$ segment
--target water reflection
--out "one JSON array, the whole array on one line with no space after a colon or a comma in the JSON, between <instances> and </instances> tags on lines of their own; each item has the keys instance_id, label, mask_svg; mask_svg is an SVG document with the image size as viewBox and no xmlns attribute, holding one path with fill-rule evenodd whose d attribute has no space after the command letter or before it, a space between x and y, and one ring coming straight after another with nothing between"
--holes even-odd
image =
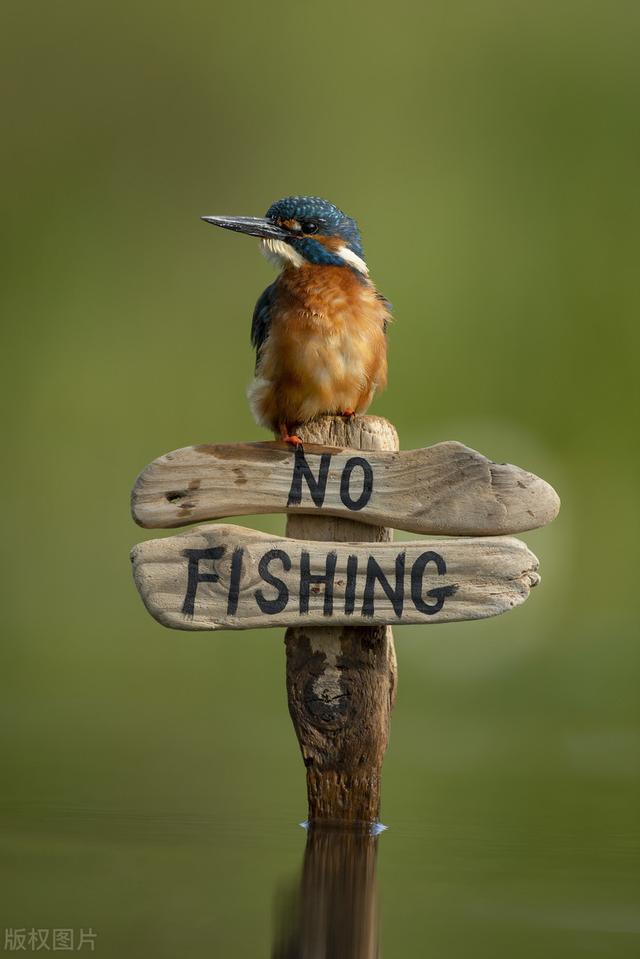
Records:
<instances>
[{"instance_id":1,"label":"water reflection","mask_svg":"<svg viewBox=\"0 0 640 959\"><path fill-rule=\"evenodd\" d=\"M308 828L303 864L298 883L276 902L276 928L272 959L371 959L379 956L378 909L376 870L378 835L369 828L312 826Z\"/></svg>"}]
</instances>

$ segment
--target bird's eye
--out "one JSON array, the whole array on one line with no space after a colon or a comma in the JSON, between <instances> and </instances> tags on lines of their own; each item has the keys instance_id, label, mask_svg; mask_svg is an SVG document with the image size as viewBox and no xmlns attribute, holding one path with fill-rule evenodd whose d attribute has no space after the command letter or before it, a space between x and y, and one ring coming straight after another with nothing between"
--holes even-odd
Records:
<instances>
[{"instance_id":1,"label":"bird's eye","mask_svg":"<svg viewBox=\"0 0 640 959\"><path fill-rule=\"evenodd\" d=\"M314 234L318 232L319 228L319 224L315 221L311 220L303 221L302 227L305 234Z\"/></svg>"}]
</instances>

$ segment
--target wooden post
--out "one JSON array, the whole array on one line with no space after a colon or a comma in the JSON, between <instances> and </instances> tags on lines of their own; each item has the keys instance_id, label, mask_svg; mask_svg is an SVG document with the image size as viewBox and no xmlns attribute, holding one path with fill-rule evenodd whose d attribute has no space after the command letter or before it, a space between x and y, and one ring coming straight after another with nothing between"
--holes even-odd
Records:
<instances>
[{"instance_id":1,"label":"wooden post","mask_svg":"<svg viewBox=\"0 0 640 959\"><path fill-rule=\"evenodd\" d=\"M287 684L289 708L307 772L308 816L310 823L325 821L371 822L378 819L380 804L380 773L389 735L390 715L395 699L397 669L392 629L384 626L345 627L291 627L286 630ZM398 438L395 428L383 418L371 416L350 419L326 416L296 430L303 442L362 450L399 450ZM392 538L392 530L329 516L288 515L287 535L298 539L340 542L386 542Z\"/></svg>"}]
</instances>

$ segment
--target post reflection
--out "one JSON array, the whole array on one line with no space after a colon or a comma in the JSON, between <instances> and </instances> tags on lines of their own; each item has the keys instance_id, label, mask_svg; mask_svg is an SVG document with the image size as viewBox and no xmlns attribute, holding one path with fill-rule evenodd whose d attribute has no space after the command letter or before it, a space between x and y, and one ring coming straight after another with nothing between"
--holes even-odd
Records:
<instances>
[{"instance_id":1,"label":"post reflection","mask_svg":"<svg viewBox=\"0 0 640 959\"><path fill-rule=\"evenodd\" d=\"M378 907L376 865L378 836L373 834L370 827L342 828L315 825L308 828L303 864L298 884L276 904L277 920L272 959L376 959L379 955Z\"/></svg>"}]
</instances>

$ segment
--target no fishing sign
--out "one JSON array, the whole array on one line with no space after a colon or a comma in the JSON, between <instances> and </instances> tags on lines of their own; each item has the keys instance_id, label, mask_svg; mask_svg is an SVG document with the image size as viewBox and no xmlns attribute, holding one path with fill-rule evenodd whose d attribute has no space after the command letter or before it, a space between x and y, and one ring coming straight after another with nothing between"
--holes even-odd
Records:
<instances>
[{"instance_id":1,"label":"no fishing sign","mask_svg":"<svg viewBox=\"0 0 640 959\"><path fill-rule=\"evenodd\" d=\"M132 513L141 526L167 527L243 514L283 512L335 516L422 533L441 534L458 537L401 543L332 543L277 537L231 525L206 524L171 537L148 541L132 549L134 579L147 609L162 625L185 630L245 629L264 626L402 624L431 623L486 618L520 605L539 581L537 559L522 541L503 535L546 524L558 514L559 501L554 489L535 475L509 464L497 464L459 443L449 442L409 452L364 451L310 446L293 451L278 443L203 445L173 451L150 464L139 477L132 495Z\"/></svg>"}]
</instances>

